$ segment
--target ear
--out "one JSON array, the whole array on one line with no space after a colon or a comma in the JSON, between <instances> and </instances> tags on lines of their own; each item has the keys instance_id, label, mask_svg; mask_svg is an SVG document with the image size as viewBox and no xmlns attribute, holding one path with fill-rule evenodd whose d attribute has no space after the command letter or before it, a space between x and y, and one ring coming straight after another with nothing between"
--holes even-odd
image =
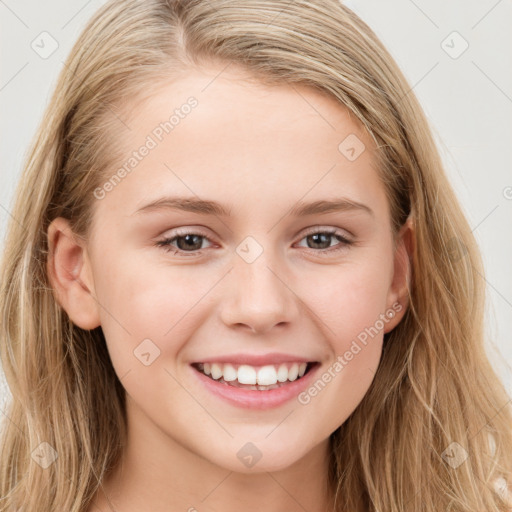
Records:
<instances>
[{"instance_id":1,"label":"ear","mask_svg":"<svg viewBox=\"0 0 512 512\"><path fill-rule=\"evenodd\" d=\"M389 332L396 327L402 319L406 311L409 304L409 289L411 278L411 264L415 243L415 234L412 213L411 213L397 235L396 242L396 247L394 257L394 271L387 298L387 310L396 311L394 317L387 322L384 331L385 333Z\"/></svg>"},{"instance_id":2,"label":"ear","mask_svg":"<svg viewBox=\"0 0 512 512\"><path fill-rule=\"evenodd\" d=\"M47 264L47 272L50 283L55 293L58 302L67 313L72 322L81 328L87 330L94 329L100 325L99 307L95 295L91 265L84 243L72 232L68 220L60 217L52 221L47 232L49 250Z\"/></svg>"}]
</instances>

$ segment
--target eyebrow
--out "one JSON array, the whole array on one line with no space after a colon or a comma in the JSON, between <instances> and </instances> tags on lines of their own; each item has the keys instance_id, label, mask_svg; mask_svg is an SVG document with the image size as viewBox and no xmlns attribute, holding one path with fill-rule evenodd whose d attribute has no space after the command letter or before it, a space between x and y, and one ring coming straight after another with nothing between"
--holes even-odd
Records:
<instances>
[{"instance_id":1,"label":"eyebrow","mask_svg":"<svg viewBox=\"0 0 512 512\"><path fill-rule=\"evenodd\" d=\"M171 209L181 210L193 213L211 215L228 217L231 213L223 205L215 201L209 200L198 199L187 197L163 197L152 201L142 206L131 215ZM362 203L346 198L338 198L329 200L320 200L309 203L299 202L292 208L288 215L300 217L309 215L348 211L356 211L365 212L374 217L374 212L370 207Z\"/></svg>"}]
</instances>

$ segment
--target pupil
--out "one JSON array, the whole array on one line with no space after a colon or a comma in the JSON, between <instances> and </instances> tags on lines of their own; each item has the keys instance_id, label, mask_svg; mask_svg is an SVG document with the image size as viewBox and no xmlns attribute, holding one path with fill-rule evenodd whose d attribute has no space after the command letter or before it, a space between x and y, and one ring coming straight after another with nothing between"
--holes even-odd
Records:
<instances>
[{"instance_id":1,"label":"pupil","mask_svg":"<svg viewBox=\"0 0 512 512\"><path fill-rule=\"evenodd\" d=\"M316 244L320 244L324 243L324 245L327 241L327 245L326 247L329 247L329 240L332 235L325 233L315 233L317 234L310 235L309 238L313 239L313 243ZM318 241L318 239L322 239L323 237L323 243L322 241ZM325 247L321 247L324 248L326 248Z\"/></svg>"},{"instance_id":2,"label":"pupil","mask_svg":"<svg viewBox=\"0 0 512 512\"><path fill-rule=\"evenodd\" d=\"M199 249L201 245L201 236L197 235L191 235L189 234L178 238L178 247L183 250L192 249ZM186 240L186 244L179 243L183 240ZM194 238L196 242L196 243L195 246L193 240ZM198 244L197 241L198 241L200 242Z\"/></svg>"}]
</instances>

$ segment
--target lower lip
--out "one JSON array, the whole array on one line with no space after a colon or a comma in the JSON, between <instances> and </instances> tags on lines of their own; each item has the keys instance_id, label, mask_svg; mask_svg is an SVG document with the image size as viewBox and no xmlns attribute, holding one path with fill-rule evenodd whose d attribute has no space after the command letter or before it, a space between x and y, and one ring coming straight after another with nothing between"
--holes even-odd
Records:
<instances>
[{"instance_id":1,"label":"lower lip","mask_svg":"<svg viewBox=\"0 0 512 512\"><path fill-rule=\"evenodd\" d=\"M281 387L269 390L254 390L234 387L217 381L207 376L198 370L192 367L193 372L197 377L210 392L231 404L240 407L252 409L268 409L277 407L298 396L303 390L309 386L312 379L317 370L320 365L316 362L304 376L294 381L289 382Z\"/></svg>"}]
</instances>

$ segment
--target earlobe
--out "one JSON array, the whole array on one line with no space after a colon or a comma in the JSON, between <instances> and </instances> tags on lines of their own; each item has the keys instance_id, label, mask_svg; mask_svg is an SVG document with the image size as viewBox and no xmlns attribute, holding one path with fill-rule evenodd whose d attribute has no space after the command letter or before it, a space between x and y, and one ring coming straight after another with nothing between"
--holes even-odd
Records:
<instances>
[{"instance_id":1,"label":"earlobe","mask_svg":"<svg viewBox=\"0 0 512 512\"><path fill-rule=\"evenodd\" d=\"M66 312L73 323L85 330L92 330L100 325L99 311L96 300L89 259L84 245L73 232L67 219L60 217L51 222L47 232L48 240L48 253L47 268L48 278L53 289L58 302Z\"/></svg>"},{"instance_id":2,"label":"earlobe","mask_svg":"<svg viewBox=\"0 0 512 512\"><path fill-rule=\"evenodd\" d=\"M387 307L397 312L392 321L387 324L384 332L388 332L395 328L404 316L409 304L410 285L412 273L412 262L415 243L415 234L412 213L402 227L397 237L397 242L394 257L394 268L393 277L388 294Z\"/></svg>"}]
</instances>

